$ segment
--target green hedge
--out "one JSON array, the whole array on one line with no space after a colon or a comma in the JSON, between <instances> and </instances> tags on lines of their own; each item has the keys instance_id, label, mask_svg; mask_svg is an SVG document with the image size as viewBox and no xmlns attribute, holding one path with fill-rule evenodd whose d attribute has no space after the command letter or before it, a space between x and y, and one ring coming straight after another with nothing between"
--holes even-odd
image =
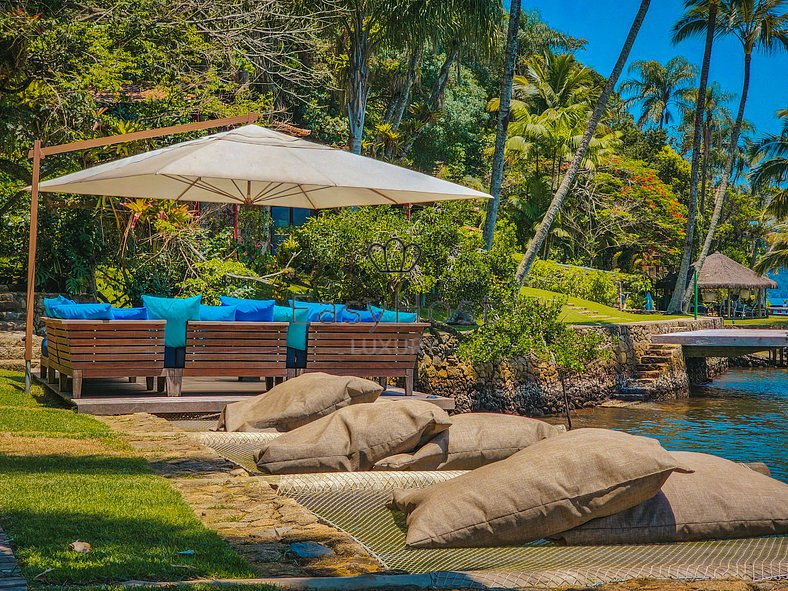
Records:
<instances>
[{"instance_id":1,"label":"green hedge","mask_svg":"<svg viewBox=\"0 0 788 591\"><path fill-rule=\"evenodd\" d=\"M644 276L613 271L605 271L561 264L547 260L536 260L526 280L527 286L556 292L610 306L617 306L618 284L622 283L622 290L628 294L627 306L631 308L642 308L645 303L645 293L651 289L651 281Z\"/></svg>"}]
</instances>

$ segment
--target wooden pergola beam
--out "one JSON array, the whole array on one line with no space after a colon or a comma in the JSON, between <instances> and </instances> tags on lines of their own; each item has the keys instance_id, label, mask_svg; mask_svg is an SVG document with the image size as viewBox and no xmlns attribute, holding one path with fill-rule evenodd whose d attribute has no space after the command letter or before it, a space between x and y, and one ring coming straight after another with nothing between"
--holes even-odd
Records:
<instances>
[{"instance_id":1,"label":"wooden pergola beam","mask_svg":"<svg viewBox=\"0 0 788 591\"><path fill-rule=\"evenodd\" d=\"M32 364L35 297L35 281L40 171L41 160L46 156L118 144L195 131L253 123L259 119L259 113L248 113L243 115L219 119L197 122L104 137L45 147L41 147L41 140L35 139L33 148L28 152L28 157L33 159L33 167L31 185L31 199L26 308L25 362L26 367L25 386L28 393L32 384Z\"/></svg>"}]
</instances>

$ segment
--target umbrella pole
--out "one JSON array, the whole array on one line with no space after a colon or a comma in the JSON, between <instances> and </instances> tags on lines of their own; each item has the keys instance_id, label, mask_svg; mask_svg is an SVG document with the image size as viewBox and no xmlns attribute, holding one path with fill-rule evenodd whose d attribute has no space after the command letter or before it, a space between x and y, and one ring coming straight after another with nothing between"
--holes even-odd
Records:
<instances>
[{"instance_id":1,"label":"umbrella pole","mask_svg":"<svg viewBox=\"0 0 788 591\"><path fill-rule=\"evenodd\" d=\"M37 138L34 143L33 154L33 165L31 185L31 201L27 283L25 341L25 391L29 394L32 384L32 362L35 304L35 276L38 221L38 201L41 153L41 142Z\"/></svg>"}]
</instances>

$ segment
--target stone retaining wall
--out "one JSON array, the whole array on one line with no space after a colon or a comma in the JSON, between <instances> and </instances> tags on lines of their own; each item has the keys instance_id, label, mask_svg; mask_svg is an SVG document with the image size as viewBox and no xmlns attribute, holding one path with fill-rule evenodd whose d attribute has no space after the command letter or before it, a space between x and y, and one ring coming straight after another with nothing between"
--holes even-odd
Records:
<instances>
[{"instance_id":1,"label":"stone retaining wall","mask_svg":"<svg viewBox=\"0 0 788 591\"><path fill-rule=\"evenodd\" d=\"M562 412L564 408L562 387L558 373L552 364L534 357L514 358L497 363L478 364L462 361L456 355L458 340L449 333L425 335L418 363L417 389L426 393L455 398L457 412L489 411L538 416ZM580 330L594 330L603 333L605 346L610 352L609 358L595 362L583 374L566 378L565 383L572 408L594 406L612 397L618 389L635 371L636 367L651 345L651 335L723 327L720 318L704 318L699 320L683 319L576 328ZM678 353L673 355L668 369L659 380L658 395L662 397L678 397L688 395L689 380L683 355Z\"/></svg>"}]
</instances>

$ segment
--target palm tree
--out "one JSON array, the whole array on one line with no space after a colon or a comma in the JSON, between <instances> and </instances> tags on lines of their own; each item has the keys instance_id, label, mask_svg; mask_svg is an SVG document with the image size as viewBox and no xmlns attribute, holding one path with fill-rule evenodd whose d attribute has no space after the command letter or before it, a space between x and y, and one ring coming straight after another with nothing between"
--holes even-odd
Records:
<instances>
[{"instance_id":1,"label":"palm tree","mask_svg":"<svg viewBox=\"0 0 788 591\"><path fill-rule=\"evenodd\" d=\"M420 41L432 37L443 38L447 36L455 38L457 43L465 41L480 46L493 43L501 9L499 0L428 0L420 2L405 0L326 0L348 40L347 93L347 107L349 130L349 145L351 152L360 154L369 88L369 60L384 40L412 47Z\"/></svg>"},{"instance_id":2,"label":"palm tree","mask_svg":"<svg viewBox=\"0 0 788 591\"><path fill-rule=\"evenodd\" d=\"M702 269L721 216L727 188L737 154L737 150L749 88L751 61L754 50L776 51L780 49L788 49L788 12L784 10L788 3L784 0L721 0L717 28L720 34L732 34L741 41L744 53L744 76L742 90L736 120L731 134L726 162L715 196L715 206L701 252L695 264L695 269ZM692 294L688 291L684 296L684 308L688 305Z\"/></svg>"},{"instance_id":3,"label":"palm tree","mask_svg":"<svg viewBox=\"0 0 788 591\"><path fill-rule=\"evenodd\" d=\"M511 0L503 75L500 88L500 102L498 112L496 135L492 167L490 190L492 197L488 204L483 233L486 249L490 250L492 246L495 226L498 212L503 174L505 145L510 115L510 106L517 50L519 23L521 13L520 0Z\"/></svg>"},{"instance_id":4,"label":"palm tree","mask_svg":"<svg viewBox=\"0 0 788 591\"><path fill-rule=\"evenodd\" d=\"M673 294L668 306L668 312L676 312L682 310L686 287L686 279L694 252L698 196L698 180L700 169L700 151L707 85L719 0L685 0L686 13L674 27L674 43L702 30L705 22L706 35L703 59L695 109L691 164L690 193L688 201L688 214L682 258Z\"/></svg>"},{"instance_id":5,"label":"palm tree","mask_svg":"<svg viewBox=\"0 0 788 591\"><path fill-rule=\"evenodd\" d=\"M685 106L697 74L696 68L680 55L672 58L664 65L655 60L639 60L632 63L628 71L638 76L625 81L619 89L621 93L632 95L626 100L627 104L641 103L641 114L637 122L641 128L650 123L655 123L662 129L673 121L674 117L671 109L674 105L680 107Z\"/></svg>"},{"instance_id":6,"label":"palm tree","mask_svg":"<svg viewBox=\"0 0 788 591\"><path fill-rule=\"evenodd\" d=\"M776 113L783 123L781 135L767 134L751 147L751 157L757 164L751 171L749 176L752 187L756 191L771 185L779 186L788 181L788 109L781 109ZM770 201L765 213L780 219L788 219L788 188L784 188Z\"/></svg>"},{"instance_id":7,"label":"palm tree","mask_svg":"<svg viewBox=\"0 0 788 591\"><path fill-rule=\"evenodd\" d=\"M650 0L641 0L640 5L617 61L603 89L591 115L568 170L556 192L547 211L518 268L515 278L518 284L522 285L545 239L549 233L552 224L558 214L565 199L569 192L582 165L598 125L604 114L609 100L617 83L647 12L650 4Z\"/></svg>"}]
</instances>

